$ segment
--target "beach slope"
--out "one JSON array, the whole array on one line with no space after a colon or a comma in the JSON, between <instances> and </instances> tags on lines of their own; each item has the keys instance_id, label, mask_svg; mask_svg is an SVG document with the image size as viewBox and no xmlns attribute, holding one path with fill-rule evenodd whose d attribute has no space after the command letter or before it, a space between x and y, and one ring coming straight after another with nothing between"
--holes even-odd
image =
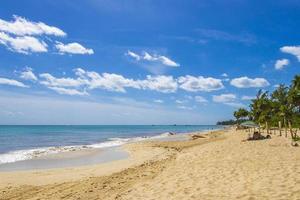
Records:
<instances>
[{"instance_id":1,"label":"beach slope","mask_svg":"<svg viewBox=\"0 0 300 200\"><path fill-rule=\"evenodd\" d=\"M146 142L131 144L126 147L133 155L127 160L104 164L115 170L101 170L104 165L84 167L73 169L60 169L48 171L30 172L20 172L0 173L0 199L142 199L176 199L180 200L187 199L288 199L300 199L300 148L292 147L289 139L272 134L272 139L256 141L244 141L247 137L247 133L241 131L225 130L206 134L202 137L190 141L164 142ZM42 178L46 181L38 181ZM18 181L23 178L22 182Z\"/></svg>"}]
</instances>

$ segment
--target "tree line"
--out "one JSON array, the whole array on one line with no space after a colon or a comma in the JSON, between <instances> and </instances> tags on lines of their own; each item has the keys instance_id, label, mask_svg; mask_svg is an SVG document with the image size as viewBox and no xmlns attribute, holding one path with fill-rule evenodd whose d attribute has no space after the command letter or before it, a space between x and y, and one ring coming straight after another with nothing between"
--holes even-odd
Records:
<instances>
[{"instance_id":1,"label":"tree line","mask_svg":"<svg viewBox=\"0 0 300 200\"><path fill-rule=\"evenodd\" d=\"M300 126L300 75L296 75L289 86L281 84L271 93L267 91L259 90L256 96L256 98L252 99L248 109L240 108L233 113L233 114L236 119L234 124L238 124L246 120L251 120L257 123L269 133L270 128L279 128L281 133L281 128L285 128L285 134L289 130L292 138L297 138L297 130ZM227 123L225 122L232 123L234 122L230 120L228 121L218 122L219 125Z\"/></svg>"}]
</instances>

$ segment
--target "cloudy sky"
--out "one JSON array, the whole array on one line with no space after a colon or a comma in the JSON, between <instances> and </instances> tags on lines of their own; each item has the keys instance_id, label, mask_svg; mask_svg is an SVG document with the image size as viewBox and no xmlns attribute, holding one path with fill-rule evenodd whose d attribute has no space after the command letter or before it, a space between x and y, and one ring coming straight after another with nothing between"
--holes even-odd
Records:
<instances>
[{"instance_id":1,"label":"cloudy sky","mask_svg":"<svg viewBox=\"0 0 300 200\"><path fill-rule=\"evenodd\" d=\"M3 0L0 7L0 124L213 124L217 121L232 118L232 112L239 107L246 107L259 89L272 91L280 83L288 84L295 74L299 73L300 66L300 35L298 31L300 24L300 3L294 0L261 1L255 0L248 1L236 0L217 1L213 0L95 0L81 1L77 0L45 1L29 0L25 1Z\"/></svg>"}]
</instances>

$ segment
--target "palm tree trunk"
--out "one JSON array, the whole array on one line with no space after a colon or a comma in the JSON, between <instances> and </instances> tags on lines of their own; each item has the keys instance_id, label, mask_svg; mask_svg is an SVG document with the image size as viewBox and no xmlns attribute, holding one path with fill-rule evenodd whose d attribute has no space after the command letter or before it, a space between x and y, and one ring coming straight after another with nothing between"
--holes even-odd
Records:
<instances>
[{"instance_id":1,"label":"palm tree trunk","mask_svg":"<svg viewBox=\"0 0 300 200\"><path fill-rule=\"evenodd\" d=\"M278 122L279 130L279 135L282 136L281 129L281 121Z\"/></svg>"},{"instance_id":2,"label":"palm tree trunk","mask_svg":"<svg viewBox=\"0 0 300 200\"><path fill-rule=\"evenodd\" d=\"M286 118L284 116L284 120L285 132L285 137L287 137L287 131Z\"/></svg>"},{"instance_id":3,"label":"palm tree trunk","mask_svg":"<svg viewBox=\"0 0 300 200\"><path fill-rule=\"evenodd\" d=\"M291 137L293 140L294 137L292 129L291 123L292 122L288 121L288 124Z\"/></svg>"},{"instance_id":4,"label":"palm tree trunk","mask_svg":"<svg viewBox=\"0 0 300 200\"><path fill-rule=\"evenodd\" d=\"M267 133L269 136L269 128L267 120L266 122L266 127Z\"/></svg>"}]
</instances>

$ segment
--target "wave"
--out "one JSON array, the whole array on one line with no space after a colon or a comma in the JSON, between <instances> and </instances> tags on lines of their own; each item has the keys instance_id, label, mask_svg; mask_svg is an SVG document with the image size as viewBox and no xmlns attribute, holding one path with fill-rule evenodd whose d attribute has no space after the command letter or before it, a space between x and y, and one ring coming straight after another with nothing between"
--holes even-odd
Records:
<instances>
[{"instance_id":1,"label":"wave","mask_svg":"<svg viewBox=\"0 0 300 200\"><path fill-rule=\"evenodd\" d=\"M95 149L95 148L99 149L104 148L115 147L123 145L128 143L141 141L154 139L159 139L168 137L175 134L170 132L167 132L162 134L150 137L145 136L145 137L123 138L109 138L108 141L103 142L89 145L66 146L56 147L48 147L32 149L25 150L21 150L13 151L2 154L0 154L0 164L10 163L38 158L45 156L59 153L76 151L88 149Z\"/></svg>"}]
</instances>

